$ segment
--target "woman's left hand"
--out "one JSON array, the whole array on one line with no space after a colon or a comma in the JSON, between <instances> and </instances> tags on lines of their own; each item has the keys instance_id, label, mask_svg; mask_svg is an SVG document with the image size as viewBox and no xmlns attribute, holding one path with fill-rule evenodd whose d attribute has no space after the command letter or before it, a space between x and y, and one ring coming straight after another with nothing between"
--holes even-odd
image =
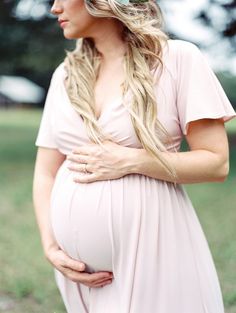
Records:
<instances>
[{"instance_id":1,"label":"woman's left hand","mask_svg":"<svg viewBox=\"0 0 236 313\"><path fill-rule=\"evenodd\" d=\"M100 180L104 180L115 179L122 177L128 174L132 173L132 169L134 165L135 156L137 156L137 149L122 146L111 141L103 141L103 147L98 144L91 144L75 149L67 158L70 162L68 169L75 172L74 181L80 183L88 183Z\"/></svg>"}]
</instances>

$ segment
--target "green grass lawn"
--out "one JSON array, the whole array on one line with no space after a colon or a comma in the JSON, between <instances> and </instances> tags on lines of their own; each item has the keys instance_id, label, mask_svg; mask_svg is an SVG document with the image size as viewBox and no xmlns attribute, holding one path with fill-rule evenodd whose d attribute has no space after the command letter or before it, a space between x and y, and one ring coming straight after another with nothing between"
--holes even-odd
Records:
<instances>
[{"instance_id":1,"label":"green grass lawn","mask_svg":"<svg viewBox=\"0 0 236 313\"><path fill-rule=\"evenodd\" d=\"M65 312L59 294L55 285L52 269L45 260L41 248L37 227L34 217L31 197L33 168L36 150L34 146L34 141L36 136L41 114L41 111L20 111L16 112L12 111L6 112L0 111L0 182L0 236L1 240L0 251L0 268L5 270L0 270L0 300L7 302L8 296L14 300L12 309L5 311L13 313L61 313Z\"/></svg>"},{"instance_id":2,"label":"green grass lawn","mask_svg":"<svg viewBox=\"0 0 236 313\"><path fill-rule=\"evenodd\" d=\"M234 120L231 120L225 124L226 126L226 128L230 136L231 134L236 134L236 119L232 119Z\"/></svg>"},{"instance_id":3,"label":"green grass lawn","mask_svg":"<svg viewBox=\"0 0 236 313\"><path fill-rule=\"evenodd\" d=\"M42 111L22 110L20 111L0 111L0 233L1 242L0 249L0 312L17 313L61 313L65 312L59 293L55 285L52 268L45 260L41 248L38 231L35 220L31 196L33 168L36 150L34 144ZM209 243L218 273L222 289L227 313L236 313L236 244L235 221L236 197L235 189L236 177L236 146L231 147L231 172L226 182L222 184L218 183L189 185L186 188L193 202ZM226 125L231 137L236 132L236 120ZM2 309L4 303L10 305L7 310Z\"/></svg>"}]
</instances>

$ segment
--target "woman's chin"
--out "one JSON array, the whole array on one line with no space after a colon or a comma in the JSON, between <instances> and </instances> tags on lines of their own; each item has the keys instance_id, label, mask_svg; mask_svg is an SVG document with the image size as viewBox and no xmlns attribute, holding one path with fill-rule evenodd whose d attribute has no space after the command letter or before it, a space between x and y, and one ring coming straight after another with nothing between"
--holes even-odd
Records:
<instances>
[{"instance_id":1,"label":"woman's chin","mask_svg":"<svg viewBox=\"0 0 236 313\"><path fill-rule=\"evenodd\" d=\"M73 32L68 30L65 28L63 33L65 38L68 39L72 39L70 40L77 39L81 38L78 33Z\"/></svg>"}]
</instances>

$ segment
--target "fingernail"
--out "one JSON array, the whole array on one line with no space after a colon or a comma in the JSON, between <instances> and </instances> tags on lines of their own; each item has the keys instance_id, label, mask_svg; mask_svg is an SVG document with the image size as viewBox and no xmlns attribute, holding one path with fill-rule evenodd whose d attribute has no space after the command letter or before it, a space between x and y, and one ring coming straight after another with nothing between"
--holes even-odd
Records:
<instances>
[{"instance_id":1,"label":"fingernail","mask_svg":"<svg viewBox=\"0 0 236 313\"><path fill-rule=\"evenodd\" d=\"M85 269L85 265L83 264L80 265L80 270L84 270Z\"/></svg>"}]
</instances>

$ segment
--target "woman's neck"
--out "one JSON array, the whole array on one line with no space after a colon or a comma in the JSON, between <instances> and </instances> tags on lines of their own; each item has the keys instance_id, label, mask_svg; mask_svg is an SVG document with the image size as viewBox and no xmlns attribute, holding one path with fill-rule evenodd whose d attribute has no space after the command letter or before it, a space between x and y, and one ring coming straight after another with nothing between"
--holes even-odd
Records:
<instances>
[{"instance_id":1,"label":"woman's neck","mask_svg":"<svg viewBox=\"0 0 236 313\"><path fill-rule=\"evenodd\" d=\"M127 46L126 42L123 41L122 37L122 33L124 26L118 21L114 21L110 20L110 23L104 24L103 25L100 30L96 33L96 37L93 38L94 43L96 48L101 56L101 61L106 65L112 64L113 61L116 60L122 59L127 50Z\"/></svg>"}]
</instances>

